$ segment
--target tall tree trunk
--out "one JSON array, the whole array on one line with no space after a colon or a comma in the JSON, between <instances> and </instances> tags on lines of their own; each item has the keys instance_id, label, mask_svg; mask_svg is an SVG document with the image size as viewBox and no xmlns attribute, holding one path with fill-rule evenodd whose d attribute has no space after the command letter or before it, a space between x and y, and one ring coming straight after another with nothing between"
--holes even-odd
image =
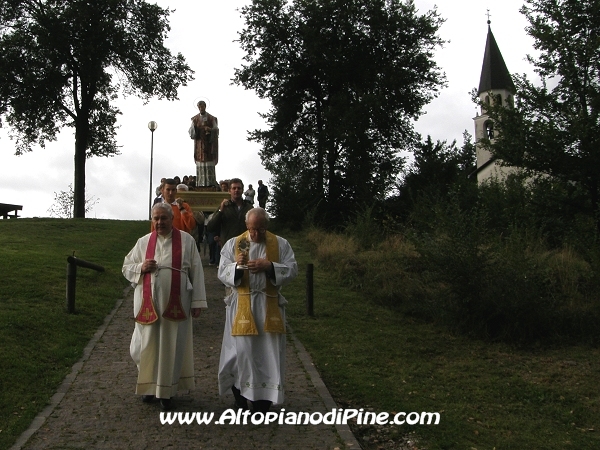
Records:
<instances>
[{"instance_id":1,"label":"tall tree trunk","mask_svg":"<svg viewBox=\"0 0 600 450\"><path fill-rule=\"evenodd\" d=\"M82 120L78 117L76 122L75 145L74 168L74 205L73 218L85 218L85 174L86 152L88 140L87 120Z\"/></svg>"},{"instance_id":2,"label":"tall tree trunk","mask_svg":"<svg viewBox=\"0 0 600 450\"><path fill-rule=\"evenodd\" d=\"M599 195L599 185L597 177L593 177L591 181L591 185L589 189L591 201L592 213L595 220L596 226L596 230L600 236L600 218Z\"/></svg>"},{"instance_id":3,"label":"tall tree trunk","mask_svg":"<svg viewBox=\"0 0 600 450\"><path fill-rule=\"evenodd\" d=\"M328 193L327 200L330 204L339 200L339 184L336 173L337 156L338 150L335 140L328 143L327 159L328 169Z\"/></svg>"},{"instance_id":4,"label":"tall tree trunk","mask_svg":"<svg viewBox=\"0 0 600 450\"><path fill-rule=\"evenodd\" d=\"M322 99L318 96L315 103L316 114L317 134L317 170L316 191L319 196L324 197L324 174L325 142L322 106Z\"/></svg>"}]
</instances>

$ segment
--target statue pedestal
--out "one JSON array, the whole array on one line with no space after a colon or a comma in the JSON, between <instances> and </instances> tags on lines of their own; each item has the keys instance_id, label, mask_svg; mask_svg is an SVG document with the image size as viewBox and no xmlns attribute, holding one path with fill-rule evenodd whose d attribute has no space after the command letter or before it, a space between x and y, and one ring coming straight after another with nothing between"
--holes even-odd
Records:
<instances>
[{"instance_id":1,"label":"statue pedestal","mask_svg":"<svg viewBox=\"0 0 600 450\"><path fill-rule=\"evenodd\" d=\"M176 197L181 198L186 201L194 212L201 211L207 216L218 209L223 199L230 199L230 195L228 192L218 191L202 191L197 190L193 191L183 191L177 192Z\"/></svg>"}]
</instances>

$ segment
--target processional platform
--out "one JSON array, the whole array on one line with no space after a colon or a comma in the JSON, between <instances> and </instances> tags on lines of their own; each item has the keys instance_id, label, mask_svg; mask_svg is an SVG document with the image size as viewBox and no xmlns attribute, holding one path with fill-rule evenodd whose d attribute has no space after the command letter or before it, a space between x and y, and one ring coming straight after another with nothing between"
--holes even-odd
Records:
<instances>
[{"instance_id":1,"label":"processional platform","mask_svg":"<svg viewBox=\"0 0 600 450\"><path fill-rule=\"evenodd\" d=\"M188 203L192 210L192 211L196 212L200 211L207 215L212 213L219 209L221 202L225 199L230 199L230 195L228 192L220 191L198 190L202 188L197 188L197 190L189 191L183 191L177 192L176 197L181 198Z\"/></svg>"}]
</instances>

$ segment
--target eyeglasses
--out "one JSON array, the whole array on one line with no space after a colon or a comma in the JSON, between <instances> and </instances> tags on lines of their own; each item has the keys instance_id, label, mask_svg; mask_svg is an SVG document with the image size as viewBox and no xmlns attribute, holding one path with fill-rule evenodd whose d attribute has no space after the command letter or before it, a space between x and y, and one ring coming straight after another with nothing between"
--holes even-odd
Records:
<instances>
[{"instance_id":1,"label":"eyeglasses","mask_svg":"<svg viewBox=\"0 0 600 450\"><path fill-rule=\"evenodd\" d=\"M266 229L264 228L248 228L249 233L250 232L254 232L265 233L266 231Z\"/></svg>"}]
</instances>

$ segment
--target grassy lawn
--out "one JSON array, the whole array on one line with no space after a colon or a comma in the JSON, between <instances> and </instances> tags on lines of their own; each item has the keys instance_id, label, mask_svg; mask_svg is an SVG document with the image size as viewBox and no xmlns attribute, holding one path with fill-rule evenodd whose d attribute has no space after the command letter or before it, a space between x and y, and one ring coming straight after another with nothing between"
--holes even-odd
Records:
<instances>
[{"instance_id":1,"label":"grassy lawn","mask_svg":"<svg viewBox=\"0 0 600 450\"><path fill-rule=\"evenodd\" d=\"M517 349L502 345L484 343L449 334L443 329L402 316L375 304L365 295L349 291L327 276L327 268L315 266L315 318L305 316L305 270L312 257L302 248L302 236L281 233L291 241L300 264L301 276L283 291L289 301L288 318L295 332L311 354L325 382L342 408L370 408L376 412L441 412L441 422L437 426L353 427L368 449L382 448L385 441L412 433L420 448L437 449L600 449L600 401L598 395L598 379L600 372L600 349L584 347L538 348ZM0 266L3 276L0 288L0 340L0 448L8 448L46 404L103 320L121 296L126 283L121 274L121 264L126 253L149 228L147 222L87 220L19 219L0 221ZM78 268L76 315L65 313L66 257L74 252L80 258L105 266L105 273Z\"/></svg>"},{"instance_id":2,"label":"grassy lawn","mask_svg":"<svg viewBox=\"0 0 600 450\"><path fill-rule=\"evenodd\" d=\"M0 338L2 342L0 353L0 448L8 448L46 405L75 362L81 357L83 349L121 296L127 283L120 272L125 254L149 228L149 222L92 220L32 219L13 220L0 220L0 271L2 278L0 285ZM66 314L66 258L74 253L78 258L98 264L106 268L104 273L79 267L77 271L75 314Z\"/></svg>"},{"instance_id":3,"label":"grassy lawn","mask_svg":"<svg viewBox=\"0 0 600 450\"><path fill-rule=\"evenodd\" d=\"M327 276L327 268L314 265L314 319L305 315L304 276L300 276L285 292L288 301L288 318L295 332L311 354L326 384L339 404L344 407L371 409L376 412L441 412L441 420L438 426L410 426L353 428L366 448L375 448L398 435L415 434L421 447L432 449L585 449L600 448L600 401L598 393L598 377L600 373L600 349L582 347L516 349L504 345L484 343L449 334L443 329L413 320L376 305L365 295L348 291ZM303 275L311 258L301 247L300 238L291 239Z\"/></svg>"}]
</instances>

